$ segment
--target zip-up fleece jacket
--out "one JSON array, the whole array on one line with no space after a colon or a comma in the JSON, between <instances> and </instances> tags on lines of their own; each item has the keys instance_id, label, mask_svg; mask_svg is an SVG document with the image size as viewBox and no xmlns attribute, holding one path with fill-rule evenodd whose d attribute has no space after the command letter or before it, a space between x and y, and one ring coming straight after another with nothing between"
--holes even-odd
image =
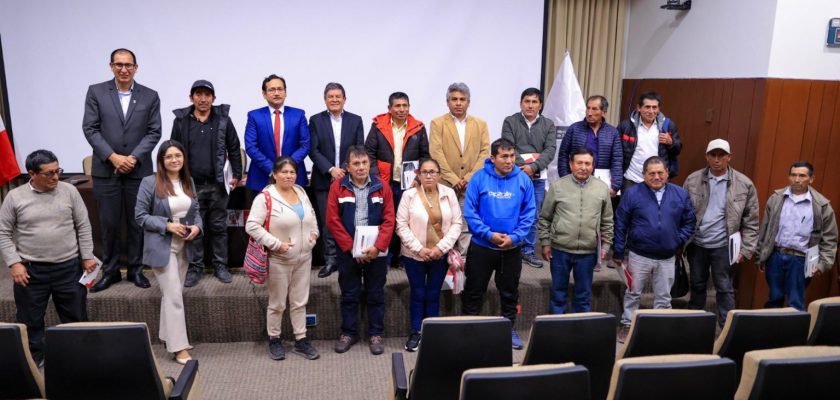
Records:
<instances>
[{"instance_id":1,"label":"zip-up fleece jacket","mask_svg":"<svg viewBox=\"0 0 840 400\"><path fill-rule=\"evenodd\" d=\"M311 234L319 235L318 226L313 208L303 188L294 184L294 189L304 209L304 218L301 220L290 204L280 194L274 185L269 185L266 189L271 198L271 210L266 210L265 196L261 193L255 197L246 225L246 232L259 243L271 249L278 246L280 242L290 242L295 245L286 252L281 254L275 251L269 251L269 259L285 266L296 266L310 262L315 241L310 241ZM264 227L265 218L270 211L271 217L268 232Z\"/></svg>"},{"instance_id":2,"label":"zip-up fleece jacket","mask_svg":"<svg viewBox=\"0 0 840 400\"><path fill-rule=\"evenodd\" d=\"M349 173L343 179L333 181L329 190L326 214L326 225L335 240L338 247L344 252L351 252L355 230L355 223L356 199ZM374 246L381 252L385 252L388 248L394 231L395 221L395 214L392 193L389 185L384 185L378 177L370 175L371 181L367 199L368 221L368 226L379 226L379 233Z\"/></svg>"},{"instance_id":3,"label":"zip-up fleece jacket","mask_svg":"<svg viewBox=\"0 0 840 400\"><path fill-rule=\"evenodd\" d=\"M534 223L536 212L533 183L529 177L515 166L510 174L502 176L495 171L493 162L488 157L485 161L484 168L476 172L469 182L466 191L464 206L464 216L472 236L472 242L478 245L495 250L503 250L489 241L494 233L504 233L510 236L514 246L520 246L527 235L530 228Z\"/></svg>"},{"instance_id":4,"label":"zip-up fleece jacket","mask_svg":"<svg viewBox=\"0 0 840 400\"><path fill-rule=\"evenodd\" d=\"M541 244L572 254L591 254L597 252L599 232L601 236L602 251L608 251L613 241L613 213L609 188L604 182L592 176L582 185L571 175L567 175L551 183L545 197L539 217L539 227L538 231Z\"/></svg>"},{"instance_id":5,"label":"zip-up fleece jacket","mask_svg":"<svg viewBox=\"0 0 840 400\"><path fill-rule=\"evenodd\" d=\"M655 193L644 182L632 187L624 193L615 216L614 259L624 259L626 248L646 258L663 260L674 256L679 248L685 244L695 231L696 217L687 191L680 187L671 183L666 183L665 192L662 197L661 205L657 203Z\"/></svg>"},{"instance_id":6,"label":"zip-up fleece jacket","mask_svg":"<svg viewBox=\"0 0 840 400\"><path fill-rule=\"evenodd\" d=\"M390 114L386 113L375 117L365 142L365 146L370 157L371 165L371 176L379 176L387 185L392 179L393 164L395 159L394 150L394 140ZM402 161L416 161L422 158L429 158L429 143L425 127L421 122L408 115L406 129L402 146Z\"/></svg>"}]
</instances>

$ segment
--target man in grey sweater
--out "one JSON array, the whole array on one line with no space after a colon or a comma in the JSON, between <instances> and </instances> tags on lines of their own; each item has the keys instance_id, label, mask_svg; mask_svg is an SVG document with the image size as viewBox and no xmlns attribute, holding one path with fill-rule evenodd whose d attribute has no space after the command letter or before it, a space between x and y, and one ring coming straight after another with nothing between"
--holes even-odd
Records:
<instances>
[{"instance_id":1,"label":"man in grey sweater","mask_svg":"<svg viewBox=\"0 0 840 400\"><path fill-rule=\"evenodd\" d=\"M79 193L73 185L59 180L62 170L55 155L48 150L37 150L27 156L25 164L31 178L29 183L11 190L0 208L0 252L3 264L9 267L14 284L13 291L17 310L16 319L27 326L30 351L33 358L40 366L43 362L44 328L44 317L48 301L51 295L62 323L87 321L86 304L87 288L78 282L84 270L90 272L95 269L91 231L87 210Z\"/></svg>"},{"instance_id":2,"label":"man in grey sweater","mask_svg":"<svg viewBox=\"0 0 840 400\"><path fill-rule=\"evenodd\" d=\"M571 152L569 166L571 173L551 183L539 215L539 238L542 245L542 254L544 259L550 262L552 285L550 300L550 313L561 314L566 312L568 286L570 273L574 276L574 296L572 300L572 312L589 312L594 268L599 259L604 259L613 240L613 212L609 187L601 180L592 176L594 165L594 153L586 148L579 148Z\"/></svg>"}]
</instances>

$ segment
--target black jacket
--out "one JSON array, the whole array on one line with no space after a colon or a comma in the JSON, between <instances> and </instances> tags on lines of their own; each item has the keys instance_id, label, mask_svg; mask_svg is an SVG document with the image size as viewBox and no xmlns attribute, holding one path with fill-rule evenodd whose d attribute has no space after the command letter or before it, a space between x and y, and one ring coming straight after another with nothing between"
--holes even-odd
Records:
<instances>
[{"instance_id":1,"label":"black jacket","mask_svg":"<svg viewBox=\"0 0 840 400\"><path fill-rule=\"evenodd\" d=\"M215 156L213 168L216 182L226 184L223 171L226 158L230 160L233 178L241 179L243 173L239 139L234 126L229 116L229 105L223 104L212 106L211 114L216 116L217 126L215 127L216 137L212 144L212 152ZM184 146L186 153L190 154L189 142L187 137L189 133L189 116L193 113L194 105L189 107L172 110L176 117L173 123L172 131L170 139L178 141Z\"/></svg>"},{"instance_id":2,"label":"black jacket","mask_svg":"<svg viewBox=\"0 0 840 400\"><path fill-rule=\"evenodd\" d=\"M673 142L672 146L667 146L660 143L658 146L658 155L664 159L668 164L669 179L676 177L679 171L678 157L682 146L680 137L677 131L677 127L673 120L659 113L656 118L656 123L660 133L667 133L671 135ZM638 111L633 111L628 119L620 122L617 127L620 137L623 149L623 171L627 172L637 145L637 128L641 122L641 119Z\"/></svg>"}]
</instances>

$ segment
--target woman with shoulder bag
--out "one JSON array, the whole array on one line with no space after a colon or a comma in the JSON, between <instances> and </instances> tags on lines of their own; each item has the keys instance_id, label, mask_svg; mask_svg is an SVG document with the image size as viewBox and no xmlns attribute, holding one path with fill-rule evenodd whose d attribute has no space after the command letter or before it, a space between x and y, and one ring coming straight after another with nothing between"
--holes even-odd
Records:
<instances>
[{"instance_id":1,"label":"woman with shoulder bag","mask_svg":"<svg viewBox=\"0 0 840 400\"><path fill-rule=\"evenodd\" d=\"M416 351L421 341L420 331L423 317L438 317L441 288L448 268L447 261L447 254L452 248L461 233L462 218L457 196L454 190L439 183L440 169L438 162L432 159L424 159L420 161L417 177L420 184L404 192L396 216L396 231L402 242L401 251L402 259L410 285L410 307L411 333L405 345L407 351Z\"/></svg>"},{"instance_id":2,"label":"woman with shoulder bag","mask_svg":"<svg viewBox=\"0 0 840 400\"><path fill-rule=\"evenodd\" d=\"M135 207L135 217L137 222L144 230L143 263L151 267L160 286L162 294L161 302L159 338L164 341L168 352L173 353L174 360L182 365L192 359L188 351L193 348L189 343L187 336L184 305L182 291L189 260L194 253L193 240L201 233L202 225L196 194L196 189L188 170L188 163L183 146L178 141L170 140L161 143L157 155L157 172L153 175L145 177L140 184Z\"/></svg>"},{"instance_id":3,"label":"woman with shoulder bag","mask_svg":"<svg viewBox=\"0 0 840 400\"><path fill-rule=\"evenodd\" d=\"M295 184L297 176L297 163L291 157L283 156L274 161L271 183L262 191L268 193L271 199L270 211L267 209L265 195L258 195L254 199L246 225L246 232L255 240L269 250L268 261L268 280L269 298L267 312L267 332L269 336L269 354L273 360L285 360L285 351L282 345L281 334L281 322L288 298L291 323L295 339L293 351L310 360L319 359L319 354L306 336L306 306L308 302L311 270L311 251L319 234L314 210L303 188ZM269 230L264 229L264 221L270 212Z\"/></svg>"}]
</instances>

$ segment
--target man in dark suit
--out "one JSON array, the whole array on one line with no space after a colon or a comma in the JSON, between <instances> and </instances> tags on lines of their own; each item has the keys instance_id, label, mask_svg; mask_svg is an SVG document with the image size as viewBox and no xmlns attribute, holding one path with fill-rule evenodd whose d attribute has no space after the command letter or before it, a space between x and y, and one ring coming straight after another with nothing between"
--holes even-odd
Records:
<instances>
[{"instance_id":1,"label":"man in dark suit","mask_svg":"<svg viewBox=\"0 0 840 400\"><path fill-rule=\"evenodd\" d=\"M128 230L127 247L128 279L140 288L147 288L151 285L142 272L142 231L135 221L134 214L135 203L141 179L153 173L153 166L150 154L160 139L161 130L160 102L157 92L134 82L134 76L138 68L134 53L127 49L121 48L111 52L110 66L115 78L89 87L86 98L83 125L84 133L93 150L92 168L93 192L98 205L103 244L103 278L92 288L92 292L98 292L121 280L118 263L119 253L121 218L126 218Z\"/></svg>"},{"instance_id":2,"label":"man in dark suit","mask_svg":"<svg viewBox=\"0 0 840 400\"><path fill-rule=\"evenodd\" d=\"M283 105L287 95L285 78L272 74L264 79L262 85L262 93L269 106L250 111L248 115L244 138L246 151L251 160L246 186L256 193L262 191L268 183L268 178L272 172L273 165L276 158L282 155L290 156L297 162L298 166L296 185L306 186L308 181L304 160L308 154L310 146L310 135L304 111L300 109Z\"/></svg>"},{"instance_id":3,"label":"man in dark suit","mask_svg":"<svg viewBox=\"0 0 840 400\"><path fill-rule=\"evenodd\" d=\"M314 192L318 209L318 217L319 229L323 236L325 247L325 265L317 275L323 278L328 276L337 269L335 240L325 227L326 207L330 186L333 180L340 180L345 176L346 160L346 154L349 147L353 145L364 145L364 136L362 118L357 115L344 110L346 99L344 87L339 83L332 82L327 84L324 93L324 99L328 109L312 116L309 121L311 144L310 158L313 162L313 168L311 180L311 186Z\"/></svg>"}]
</instances>

